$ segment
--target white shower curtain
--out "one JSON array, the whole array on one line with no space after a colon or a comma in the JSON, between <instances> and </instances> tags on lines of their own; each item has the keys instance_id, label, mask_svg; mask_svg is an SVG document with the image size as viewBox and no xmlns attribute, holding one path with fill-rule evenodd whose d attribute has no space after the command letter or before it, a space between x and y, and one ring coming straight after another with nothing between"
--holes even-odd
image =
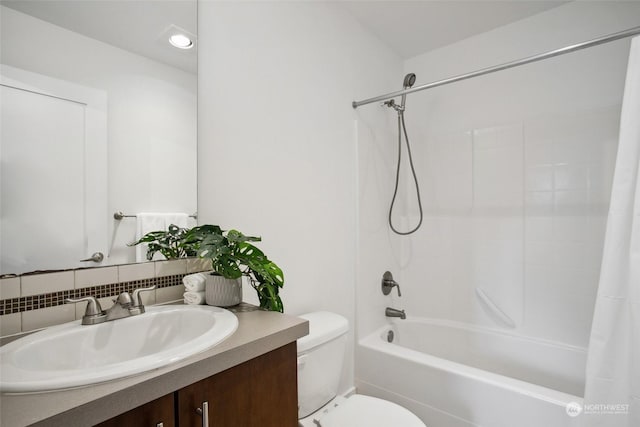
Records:
<instances>
[{"instance_id":1,"label":"white shower curtain","mask_svg":"<svg viewBox=\"0 0 640 427\"><path fill-rule=\"evenodd\" d=\"M620 138L605 240L602 266L589 347L586 376L585 397L582 416L584 427L640 427L640 109L640 36L632 40L621 117Z\"/></svg>"}]
</instances>

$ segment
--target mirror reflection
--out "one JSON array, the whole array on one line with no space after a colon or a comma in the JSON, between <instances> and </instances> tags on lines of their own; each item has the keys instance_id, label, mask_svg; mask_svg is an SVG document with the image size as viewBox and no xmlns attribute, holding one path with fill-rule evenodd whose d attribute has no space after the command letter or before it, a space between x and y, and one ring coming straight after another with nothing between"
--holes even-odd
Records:
<instances>
[{"instance_id":1,"label":"mirror reflection","mask_svg":"<svg viewBox=\"0 0 640 427\"><path fill-rule=\"evenodd\" d=\"M144 228L140 218L151 218L153 226L165 221L181 221L184 226L195 226L196 203L197 11L196 0L156 1L49 1L0 1L1 35L0 64L1 92L0 275L17 274L34 271L96 266L144 261L144 253L128 246ZM113 217L116 211L125 214L120 220Z\"/></svg>"}]
</instances>

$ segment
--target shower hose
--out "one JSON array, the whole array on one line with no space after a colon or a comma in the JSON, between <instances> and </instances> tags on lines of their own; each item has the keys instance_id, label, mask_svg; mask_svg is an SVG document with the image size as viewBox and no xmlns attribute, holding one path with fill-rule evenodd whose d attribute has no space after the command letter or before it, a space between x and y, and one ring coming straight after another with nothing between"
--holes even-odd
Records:
<instances>
[{"instance_id":1,"label":"shower hose","mask_svg":"<svg viewBox=\"0 0 640 427\"><path fill-rule=\"evenodd\" d=\"M419 185L413 162L409 139L406 128L403 111L398 111L398 154L395 184L394 191L389 211L388 220L391 230L398 235L409 235L417 231L421 226L423 219L423 211L420 194ZM411 230L404 232L398 230L393 226L392 215L397 195L401 165L402 139L404 133L409 161L409 162L415 185L420 217L417 225Z\"/></svg>"}]
</instances>

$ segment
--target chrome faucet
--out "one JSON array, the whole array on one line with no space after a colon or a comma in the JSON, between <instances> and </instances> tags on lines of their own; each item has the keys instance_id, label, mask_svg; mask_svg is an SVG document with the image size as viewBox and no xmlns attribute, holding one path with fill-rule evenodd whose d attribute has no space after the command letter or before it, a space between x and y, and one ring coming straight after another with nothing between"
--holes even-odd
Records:
<instances>
[{"instance_id":1,"label":"chrome faucet","mask_svg":"<svg viewBox=\"0 0 640 427\"><path fill-rule=\"evenodd\" d=\"M401 319L406 319L406 315L404 310L400 310L388 307L385 310L385 316L388 317L398 317Z\"/></svg>"},{"instance_id":2,"label":"chrome faucet","mask_svg":"<svg viewBox=\"0 0 640 427\"><path fill-rule=\"evenodd\" d=\"M157 287L155 285L150 287L135 289L133 293L133 298L127 291L123 292L115 299L112 307L105 311L101 307L100 303L95 297L91 296L75 299L69 298L64 301L68 303L88 302L82 321L82 325L92 325L137 315L144 313L145 310L140 293L153 290Z\"/></svg>"},{"instance_id":3,"label":"chrome faucet","mask_svg":"<svg viewBox=\"0 0 640 427\"><path fill-rule=\"evenodd\" d=\"M130 294L127 291L123 292L113 301L114 303L111 308L106 311L106 321L109 321L131 316L130 308L133 306L133 300Z\"/></svg>"}]
</instances>

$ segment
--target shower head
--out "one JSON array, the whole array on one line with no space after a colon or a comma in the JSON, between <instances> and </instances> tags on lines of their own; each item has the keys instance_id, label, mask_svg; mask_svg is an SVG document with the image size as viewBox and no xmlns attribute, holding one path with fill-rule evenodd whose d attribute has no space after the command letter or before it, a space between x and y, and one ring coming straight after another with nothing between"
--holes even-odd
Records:
<instances>
[{"instance_id":1,"label":"shower head","mask_svg":"<svg viewBox=\"0 0 640 427\"><path fill-rule=\"evenodd\" d=\"M415 83L416 79L416 75L414 73L410 73L406 75L403 82L403 88L406 89L412 87Z\"/></svg>"},{"instance_id":2,"label":"shower head","mask_svg":"<svg viewBox=\"0 0 640 427\"><path fill-rule=\"evenodd\" d=\"M409 73L404 77L403 84L403 89L407 89L413 86L416 80L416 75L413 73ZM406 99L406 95L402 95L401 100L401 109L404 110Z\"/></svg>"},{"instance_id":3,"label":"shower head","mask_svg":"<svg viewBox=\"0 0 640 427\"><path fill-rule=\"evenodd\" d=\"M400 105L395 103L394 99L387 100L383 105L392 108L400 115L402 115L405 109L406 95L401 95L401 101ZM404 77L403 84L403 89L407 89L412 87L415 83L416 79L416 75L413 73L409 73Z\"/></svg>"}]
</instances>

